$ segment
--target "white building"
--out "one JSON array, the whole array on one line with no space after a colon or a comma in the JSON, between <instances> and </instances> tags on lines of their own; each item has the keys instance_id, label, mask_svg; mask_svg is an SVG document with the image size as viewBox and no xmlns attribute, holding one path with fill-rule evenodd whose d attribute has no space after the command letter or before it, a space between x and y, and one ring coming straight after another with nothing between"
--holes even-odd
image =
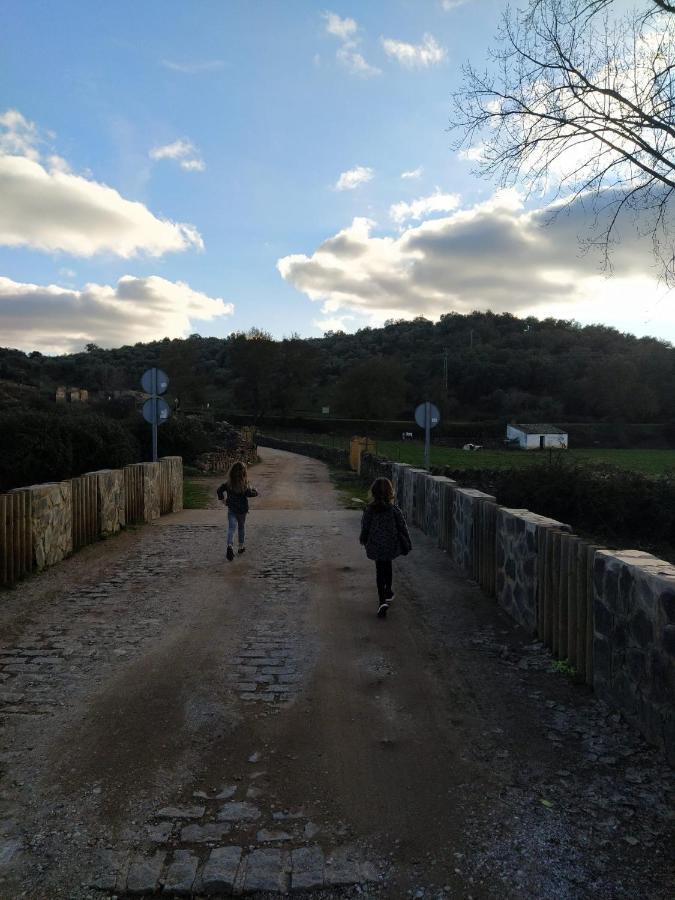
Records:
<instances>
[{"instance_id":1,"label":"white building","mask_svg":"<svg viewBox=\"0 0 675 900\"><path fill-rule=\"evenodd\" d=\"M558 427L547 424L514 424L507 426L506 438L509 442L517 442L521 449L529 450L550 448L561 449L568 449L568 434Z\"/></svg>"}]
</instances>

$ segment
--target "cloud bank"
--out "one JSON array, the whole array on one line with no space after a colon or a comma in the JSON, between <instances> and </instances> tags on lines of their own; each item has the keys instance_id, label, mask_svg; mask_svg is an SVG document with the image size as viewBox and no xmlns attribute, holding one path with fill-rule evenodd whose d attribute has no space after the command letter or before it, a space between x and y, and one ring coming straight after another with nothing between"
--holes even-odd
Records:
<instances>
[{"instance_id":1,"label":"cloud bank","mask_svg":"<svg viewBox=\"0 0 675 900\"><path fill-rule=\"evenodd\" d=\"M0 328L4 345L27 350L37 349L47 353L64 353L83 349L87 343L93 342L105 347L114 347L167 337L184 337L192 331L192 319L211 320L234 313L233 305L194 290L182 282L172 282L157 276L141 278L124 275L115 286L88 284L81 290L73 290L54 285L43 286L27 283L18 283L0 276Z\"/></svg>"},{"instance_id":2,"label":"cloud bank","mask_svg":"<svg viewBox=\"0 0 675 900\"><path fill-rule=\"evenodd\" d=\"M107 252L127 259L142 253L152 256L204 246L202 239L195 226L158 218L142 203L125 199L116 189L71 172L65 160L52 155L43 162L37 148L39 139L36 127L14 109L0 116L0 243L9 246L25 246L48 252L63 252L82 257Z\"/></svg>"},{"instance_id":3,"label":"cloud bank","mask_svg":"<svg viewBox=\"0 0 675 900\"><path fill-rule=\"evenodd\" d=\"M450 311L466 313L476 309L521 314L574 316L602 295L614 294L614 315L604 316L604 321L616 320L621 303L639 305L640 300L656 296L656 282L647 275L653 265L650 242L628 227L619 237L621 250L616 256L613 280L601 276L598 256L579 252L578 235L586 232L593 212L582 200L556 215L556 206L526 212L517 194L510 190L497 193L490 201L406 228L397 236L375 236L373 221L357 217L352 224L319 246L311 255L297 254L278 259L277 267L282 277L314 301L322 303L323 314L336 318L354 312L376 323L390 317L437 316Z\"/></svg>"}]
</instances>

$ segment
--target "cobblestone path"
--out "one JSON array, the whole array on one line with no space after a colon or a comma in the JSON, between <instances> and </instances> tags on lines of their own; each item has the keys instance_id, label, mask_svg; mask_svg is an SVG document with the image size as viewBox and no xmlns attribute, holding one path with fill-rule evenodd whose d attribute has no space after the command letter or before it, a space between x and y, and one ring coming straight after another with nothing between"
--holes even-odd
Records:
<instances>
[{"instance_id":1,"label":"cobblestone path","mask_svg":"<svg viewBox=\"0 0 675 900\"><path fill-rule=\"evenodd\" d=\"M246 555L225 562L223 508L184 512L91 548L1 597L0 686L0 898L81 899L94 897L276 895L400 897L664 898L672 896L672 775L656 752L582 688L553 672L547 652L518 631L475 587L455 575L443 555L417 534L414 553L396 568L397 596L387 621L377 620L373 572L357 546L359 514L340 507L323 464L269 449L252 475L261 497L252 502Z\"/></svg>"}]
</instances>

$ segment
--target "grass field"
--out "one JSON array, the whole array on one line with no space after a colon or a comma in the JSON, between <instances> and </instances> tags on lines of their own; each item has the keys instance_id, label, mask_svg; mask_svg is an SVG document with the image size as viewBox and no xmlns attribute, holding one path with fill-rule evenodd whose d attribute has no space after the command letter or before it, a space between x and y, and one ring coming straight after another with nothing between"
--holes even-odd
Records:
<instances>
[{"instance_id":1,"label":"grass field","mask_svg":"<svg viewBox=\"0 0 675 900\"><path fill-rule=\"evenodd\" d=\"M212 489L197 476L185 476L183 484L183 500L185 509L198 509L207 508L208 499L210 498Z\"/></svg>"},{"instance_id":2,"label":"grass field","mask_svg":"<svg viewBox=\"0 0 675 900\"><path fill-rule=\"evenodd\" d=\"M675 472L675 450L647 450L617 449L550 451L553 459L561 452L565 459L593 463L604 463L650 475L659 475L670 471ZM431 446L431 466L447 466L454 469L475 469L510 468L532 465L548 459L548 451L483 450L472 452L451 448ZM422 466L424 461L424 447L423 442L377 441L377 454L393 460Z\"/></svg>"}]
</instances>

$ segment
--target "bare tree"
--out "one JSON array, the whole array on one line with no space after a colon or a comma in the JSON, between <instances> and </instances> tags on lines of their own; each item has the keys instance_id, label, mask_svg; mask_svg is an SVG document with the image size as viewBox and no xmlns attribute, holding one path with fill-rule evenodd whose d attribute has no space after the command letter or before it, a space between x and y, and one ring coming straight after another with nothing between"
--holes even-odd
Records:
<instances>
[{"instance_id":1,"label":"bare tree","mask_svg":"<svg viewBox=\"0 0 675 900\"><path fill-rule=\"evenodd\" d=\"M611 268L610 249L617 236L619 218L631 213L639 230L651 236L662 276L675 285L675 255L673 244L675 221L675 0L644 0L629 13L620 13L614 0L529 0L526 9L505 12L497 38L497 47L491 51L493 65L483 73L466 64L463 89L454 95L451 127L462 132L455 146L476 163L476 171L505 185L525 185L530 190L549 192L561 203L581 200L593 210L594 218L586 244L601 247L606 265Z\"/></svg>"}]
</instances>

